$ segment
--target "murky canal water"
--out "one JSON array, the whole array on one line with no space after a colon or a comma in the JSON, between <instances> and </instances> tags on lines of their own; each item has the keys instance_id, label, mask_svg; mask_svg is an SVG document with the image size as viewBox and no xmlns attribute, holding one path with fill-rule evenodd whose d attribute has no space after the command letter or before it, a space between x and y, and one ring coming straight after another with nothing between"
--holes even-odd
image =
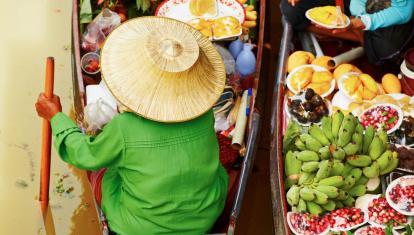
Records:
<instances>
[{"instance_id":1,"label":"murky canal water","mask_svg":"<svg viewBox=\"0 0 414 235\"><path fill-rule=\"evenodd\" d=\"M38 94L43 88L45 60L46 56L54 56L56 69L55 78L55 93L60 95L63 103L64 111L69 111L72 101L70 48L71 26L71 0L26 0L12 1L0 0L0 141L0 234L47 234L42 218L39 205L36 200L39 189L39 178L41 121L35 113L34 104ZM50 231L53 226L56 234L99 234L99 226L90 190L86 185L85 173L71 168L59 159L57 155L53 152L52 159L50 194L53 224L48 220Z\"/></svg>"}]
</instances>

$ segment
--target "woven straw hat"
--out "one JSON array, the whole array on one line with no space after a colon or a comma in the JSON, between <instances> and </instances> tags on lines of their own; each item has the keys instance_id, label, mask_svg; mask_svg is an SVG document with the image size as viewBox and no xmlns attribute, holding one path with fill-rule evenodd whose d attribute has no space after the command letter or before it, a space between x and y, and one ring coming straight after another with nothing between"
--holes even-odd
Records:
<instances>
[{"instance_id":1,"label":"woven straw hat","mask_svg":"<svg viewBox=\"0 0 414 235\"><path fill-rule=\"evenodd\" d=\"M207 112L219 98L224 88L226 76L223 61L212 43L199 32L188 25L176 20L160 17L140 17L126 22L114 30L106 40L101 52L101 69L103 78L109 89L120 103L139 115L152 120L163 122L179 122L191 120Z\"/></svg>"}]
</instances>

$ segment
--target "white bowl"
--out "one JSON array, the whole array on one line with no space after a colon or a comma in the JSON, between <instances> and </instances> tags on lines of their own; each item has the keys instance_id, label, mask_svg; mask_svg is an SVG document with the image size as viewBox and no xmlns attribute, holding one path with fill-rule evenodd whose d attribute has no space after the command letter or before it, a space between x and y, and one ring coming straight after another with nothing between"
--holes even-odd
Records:
<instances>
[{"instance_id":1,"label":"white bowl","mask_svg":"<svg viewBox=\"0 0 414 235\"><path fill-rule=\"evenodd\" d=\"M387 103L381 103L383 104L378 104L371 106L360 113L359 118L366 112L377 107L382 106L389 106L397 111L398 115L398 120L395 126L391 129L387 131L387 134L393 133L395 131L401 126L403 119L404 115L400 107L397 106L393 104Z\"/></svg>"},{"instance_id":2,"label":"white bowl","mask_svg":"<svg viewBox=\"0 0 414 235\"><path fill-rule=\"evenodd\" d=\"M345 25L338 26L336 25L329 25L319 22L315 20L309 16L310 12L313 9L310 9L306 11L305 16L312 22L325 28L330 29L341 29L346 28L350 25L350 21L349 17L345 15L346 19L345 20Z\"/></svg>"},{"instance_id":3,"label":"white bowl","mask_svg":"<svg viewBox=\"0 0 414 235\"><path fill-rule=\"evenodd\" d=\"M290 216L293 214L300 214L302 213L292 212L288 212L287 215L287 222L291 231L295 234L298 235L303 235L303 233L301 233L295 230L292 224L291 225ZM314 235L326 235L328 234L330 230L329 225L328 225L327 229L321 233L317 234Z\"/></svg>"},{"instance_id":4,"label":"white bowl","mask_svg":"<svg viewBox=\"0 0 414 235\"><path fill-rule=\"evenodd\" d=\"M292 70L288 75L286 79L287 86L290 91L295 94L299 93L301 91L297 91L291 86L290 81L293 75L302 69L308 67L313 68L314 71L318 72L325 71L329 71L324 67L316 65L301 65L303 66L299 66ZM331 86L329 90L320 96L323 98L329 95L334 91L335 87L335 79L333 78L331 82Z\"/></svg>"},{"instance_id":5,"label":"white bowl","mask_svg":"<svg viewBox=\"0 0 414 235\"><path fill-rule=\"evenodd\" d=\"M407 176L403 176L394 180L388 186L385 195L387 201L391 207L400 213L404 215L410 216L414 216L414 212L408 212L404 210L403 210L396 204L391 200L389 195L391 191L397 184L403 186L401 187L407 186L414 185L414 175L409 175Z\"/></svg>"}]
</instances>

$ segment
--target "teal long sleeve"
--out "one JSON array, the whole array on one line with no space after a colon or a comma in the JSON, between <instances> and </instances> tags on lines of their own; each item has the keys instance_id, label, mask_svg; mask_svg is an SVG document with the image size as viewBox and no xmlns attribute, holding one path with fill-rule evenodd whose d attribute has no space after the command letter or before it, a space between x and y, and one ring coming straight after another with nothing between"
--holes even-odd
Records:
<instances>
[{"instance_id":1,"label":"teal long sleeve","mask_svg":"<svg viewBox=\"0 0 414 235\"><path fill-rule=\"evenodd\" d=\"M366 0L351 0L350 9L352 16L360 16L362 21L365 25L367 30L373 31L377 29L382 28L388 27L394 25L398 25L406 23L410 20L413 14L414 8L414 0L392 0L391 7L375 13L371 14L367 14L365 8Z\"/></svg>"}]
</instances>

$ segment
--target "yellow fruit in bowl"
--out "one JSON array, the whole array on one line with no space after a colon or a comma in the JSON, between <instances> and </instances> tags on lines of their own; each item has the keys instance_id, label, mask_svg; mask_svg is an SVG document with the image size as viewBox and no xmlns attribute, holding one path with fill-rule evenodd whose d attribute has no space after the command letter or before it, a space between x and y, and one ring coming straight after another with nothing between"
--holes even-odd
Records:
<instances>
[{"instance_id":1,"label":"yellow fruit in bowl","mask_svg":"<svg viewBox=\"0 0 414 235\"><path fill-rule=\"evenodd\" d=\"M389 74L385 74L382 78L382 86L386 93L390 94L395 93L401 93L401 84L397 76L393 75L395 74L387 73Z\"/></svg>"},{"instance_id":2,"label":"yellow fruit in bowl","mask_svg":"<svg viewBox=\"0 0 414 235\"><path fill-rule=\"evenodd\" d=\"M313 73L315 71L310 67L307 67L303 68L291 75L290 82L290 84L294 92L298 92L304 88L311 82Z\"/></svg>"},{"instance_id":3,"label":"yellow fruit in bowl","mask_svg":"<svg viewBox=\"0 0 414 235\"><path fill-rule=\"evenodd\" d=\"M317 65L325 68L329 70L333 70L334 68L334 64L332 62L332 58L328 56L322 56L313 60L312 63L313 65Z\"/></svg>"},{"instance_id":4,"label":"yellow fruit in bowl","mask_svg":"<svg viewBox=\"0 0 414 235\"><path fill-rule=\"evenodd\" d=\"M377 94L373 92L369 89L366 87L364 87L363 90L363 92L362 96L364 100L370 100L374 99L377 95Z\"/></svg>"},{"instance_id":5,"label":"yellow fruit in bowl","mask_svg":"<svg viewBox=\"0 0 414 235\"><path fill-rule=\"evenodd\" d=\"M328 92L331 86L331 82L326 82L322 83L311 83L305 88L312 88L317 94L322 95L327 92Z\"/></svg>"},{"instance_id":6,"label":"yellow fruit in bowl","mask_svg":"<svg viewBox=\"0 0 414 235\"><path fill-rule=\"evenodd\" d=\"M366 74L361 74L359 77L361 80L364 86L370 90L374 93L377 94L378 92L378 86L376 82L370 75Z\"/></svg>"},{"instance_id":7,"label":"yellow fruit in bowl","mask_svg":"<svg viewBox=\"0 0 414 235\"><path fill-rule=\"evenodd\" d=\"M333 78L333 76L331 72L327 71L315 71L312 76L312 83L318 83L331 82Z\"/></svg>"},{"instance_id":8,"label":"yellow fruit in bowl","mask_svg":"<svg viewBox=\"0 0 414 235\"><path fill-rule=\"evenodd\" d=\"M197 16L212 15L216 15L218 11L217 6L216 0L191 0L189 5L189 9L192 15Z\"/></svg>"},{"instance_id":9,"label":"yellow fruit in bowl","mask_svg":"<svg viewBox=\"0 0 414 235\"><path fill-rule=\"evenodd\" d=\"M362 102L363 98L364 89L363 85L360 85L356 91L353 96L356 100L358 102Z\"/></svg>"},{"instance_id":10,"label":"yellow fruit in bowl","mask_svg":"<svg viewBox=\"0 0 414 235\"><path fill-rule=\"evenodd\" d=\"M355 66L351 64L341 64L335 69L333 75L336 80L336 81L338 85L339 80L342 76L343 75L347 73L354 72L358 73L362 73L362 71Z\"/></svg>"},{"instance_id":11,"label":"yellow fruit in bowl","mask_svg":"<svg viewBox=\"0 0 414 235\"><path fill-rule=\"evenodd\" d=\"M288 59L287 66L287 72L289 72L290 73L293 69L303 65L311 64L312 62L315 58L313 54L309 52L303 51L296 51L290 55Z\"/></svg>"},{"instance_id":12,"label":"yellow fruit in bowl","mask_svg":"<svg viewBox=\"0 0 414 235\"><path fill-rule=\"evenodd\" d=\"M361 84L362 84L358 76L354 75L350 75L350 76L344 79L343 82L343 86L346 92L351 95L355 93L358 89Z\"/></svg>"}]
</instances>

